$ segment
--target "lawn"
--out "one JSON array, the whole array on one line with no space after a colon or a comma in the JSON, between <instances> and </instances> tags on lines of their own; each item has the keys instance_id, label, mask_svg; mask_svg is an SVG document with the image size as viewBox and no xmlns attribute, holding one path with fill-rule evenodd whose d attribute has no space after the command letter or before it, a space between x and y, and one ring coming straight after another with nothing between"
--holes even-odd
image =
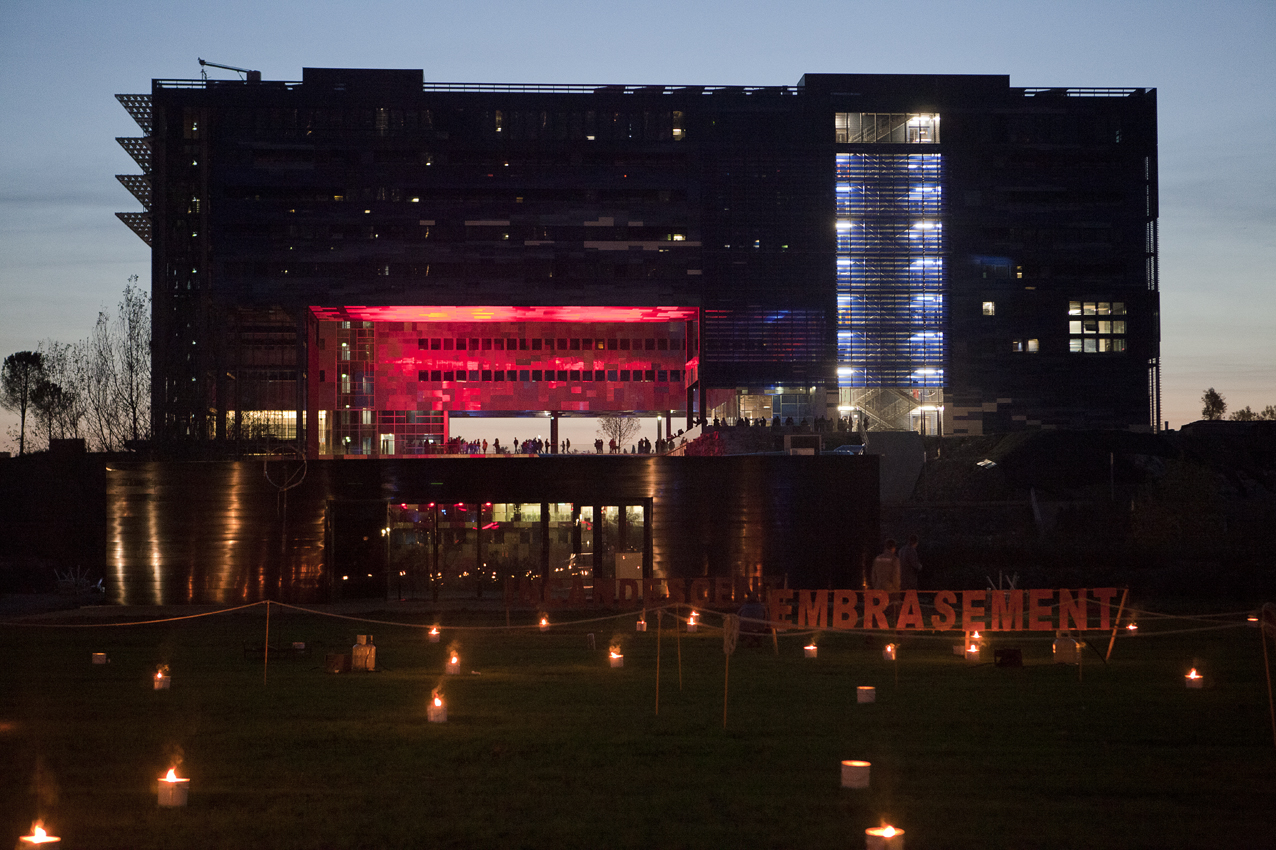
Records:
<instances>
[{"instance_id":1,"label":"lawn","mask_svg":"<svg viewBox=\"0 0 1276 850\"><path fill-rule=\"evenodd\" d=\"M633 618L507 631L504 614L446 613L443 641L431 645L422 630L336 619L273 607L271 645L307 641L311 656L272 653L265 683L262 658L243 649L264 639L265 609L153 625L67 629L2 626L7 661L0 667L0 843L27 833L38 812L66 848L391 848L864 847L864 828L888 822L905 829L908 848L1170 848L1276 846L1276 767L1258 631L1252 628L1119 638L1109 664L1090 651L1081 667L1053 664L1048 639L999 636L992 645L1022 647L1023 669L968 663L952 654L953 637L903 637L897 667L881 658L884 638L835 631L819 636L819 658L803 659L802 637L738 648L730 663L727 726L723 728L724 656L719 632L661 637L659 709L656 714L657 628L635 635ZM323 673L324 651L348 651L361 631L375 634L378 673ZM191 782L188 808L157 809L155 780L177 759ZM840 788L840 759L872 761L870 790ZM447 724L426 722L428 694L441 684L448 708ZM445 652L458 643L464 674L444 677ZM1207 673L1205 689L1187 690L1182 675L1193 664ZM154 691L149 680L161 662L171 669L171 690ZM610 669L606 649L615 637L623 643L624 669ZM876 704L856 704L857 685L875 685ZM390 611L368 616L410 622L410 614ZM110 653L110 665L92 666L93 651Z\"/></svg>"}]
</instances>

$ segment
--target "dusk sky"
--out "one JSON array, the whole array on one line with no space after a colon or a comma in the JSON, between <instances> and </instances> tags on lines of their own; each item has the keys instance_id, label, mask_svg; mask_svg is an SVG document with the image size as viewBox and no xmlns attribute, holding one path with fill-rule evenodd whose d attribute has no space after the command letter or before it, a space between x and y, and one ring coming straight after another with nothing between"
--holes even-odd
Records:
<instances>
[{"instance_id":1,"label":"dusk sky","mask_svg":"<svg viewBox=\"0 0 1276 850\"><path fill-rule=\"evenodd\" d=\"M113 308L130 274L149 281L149 250L113 213L141 208L113 176L140 171L114 139L142 133L113 95L149 92L151 78L199 78L198 58L261 71L265 79L300 80L303 67L423 68L428 82L792 85L805 73L1007 73L1016 87L1154 87L1159 90L1160 252L1164 417L1176 428L1199 417L1203 389L1217 387L1232 409L1276 404L1276 126L1276 3L1267 0L1203 3L1132 0L1097 2L803 2L530 2L447 3L221 2L208 4L7 0L0 29L0 356L35 347L41 340L74 341L87 336L101 307ZM3 434L17 418L0 416L0 448L17 449Z\"/></svg>"}]
</instances>

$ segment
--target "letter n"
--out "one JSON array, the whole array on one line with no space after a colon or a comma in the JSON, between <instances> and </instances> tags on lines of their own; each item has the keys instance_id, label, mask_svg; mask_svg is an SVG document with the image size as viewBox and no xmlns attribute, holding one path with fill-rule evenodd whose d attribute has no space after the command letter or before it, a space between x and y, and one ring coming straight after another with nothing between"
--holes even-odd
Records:
<instances>
[{"instance_id":1,"label":"letter n","mask_svg":"<svg viewBox=\"0 0 1276 850\"><path fill-rule=\"evenodd\" d=\"M1070 628L1068 624L1070 619L1073 624L1072 628L1080 630L1087 630L1086 589L1078 589L1075 601L1071 592L1065 589L1059 589L1059 628L1065 630Z\"/></svg>"}]
</instances>

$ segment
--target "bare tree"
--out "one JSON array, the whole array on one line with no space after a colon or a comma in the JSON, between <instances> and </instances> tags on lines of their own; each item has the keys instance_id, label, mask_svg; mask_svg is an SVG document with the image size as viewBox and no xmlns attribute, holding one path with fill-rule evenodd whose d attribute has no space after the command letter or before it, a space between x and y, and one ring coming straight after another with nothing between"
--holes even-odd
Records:
<instances>
[{"instance_id":1,"label":"bare tree","mask_svg":"<svg viewBox=\"0 0 1276 850\"><path fill-rule=\"evenodd\" d=\"M1202 397L1203 406L1202 411L1202 416L1208 420L1217 420L1222 419L1227 409L1225 398L1212 387L1209 387L1204 393Z\"/></svg>"},{"instance_id":2,"label":"bare tree","mask_svg":"<svg viewBox=\"0 0 1276 850\"><path fill-rule=\"evenodd\" d=\"M38 349L44 359L46 379L50 386L42 389L41 398L37 400L37 413L52 439L55 431L58 438L79 437L85 413L81 388L79 387L81 344L67 344L46 340L41 342ZM57 392L52 391L51 387L57 387Z\"/></svg>"},{"instance_id":3,"label":"bare tree","mask_svg":"<svg viewBox=\"0 0 1276 850\"><path fill-rule=\"evenodd\" d=\"M148 439L150 435L150 296L136 285L138 276L132 276L124 291L115 316L104 310L100 312L93 330L88 338L76 346L76 372L73 384L81 401L85 425L90 439L98 450L119 450L127 441Z\"/></svg>"},{"instance_id":4,"label":"bare tree","mask_svg":"<svg viewBox=\"0 0 1276 850\"><path fill-rule=\"evenodd\" d=\"M44 358L38 351L21 351L7 356L0 367L0 406L19 414L19 456L25 452L25 428L27 411L33 407L33 399L36 389L45 378Z\"/></svg>"},{"instance_id":5,"label":"bare tree","mask_svg":"<svg viewBox=\"0 0 1276 850\"><path fill-rule=\"evenodd\" d=\"M41 381L36 387L32 395L32 404L37 420L44 427L47 443L51 446L54 439L65 439L68 435L68 415L75 407L75 392L63 388L60 384L48 379Z\"/></svg>"},{"instance_id":6,"label":"bare tree","mask_svg":"<svg viewBox=\"0 0 1276 850\"><path fill-rule=\"evenodd\" d=\"M599 416L599 426L598 433L605 438L614 440L618 448L623 451L624 446L632 441L639 433L641 429L641 424L636 418L612 415Z\"/></svg>"}]
</instances>

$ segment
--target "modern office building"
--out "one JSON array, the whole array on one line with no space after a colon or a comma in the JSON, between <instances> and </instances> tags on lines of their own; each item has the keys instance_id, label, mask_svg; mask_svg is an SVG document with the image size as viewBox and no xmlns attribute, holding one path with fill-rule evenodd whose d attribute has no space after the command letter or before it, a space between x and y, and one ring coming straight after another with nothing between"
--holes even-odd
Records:
<instances>
[{"instance_id":1,"label":"modern office building","mask_svg":"<svg viewBox=\"0 0 1276 850\"><path fill-rule=\"evenodd\" d=\"M419 455L436 451L464 416L640 414L703 419L852 417L857 425L959 435L1035 427L1157 429L1159 414L1156 92L1145 88L1083 89L1012 87L1007 76L807 74L796 86L514 85L424 83L421 70L304 69L301 82L154 79L150 93L118 96L145 134L120 141L145 173L119 177L146 210L119 216L153 247L154 432L171 455L231 456L253 451L261 439L298 441L309 457Z\"/></svg>"}]
</instances>

